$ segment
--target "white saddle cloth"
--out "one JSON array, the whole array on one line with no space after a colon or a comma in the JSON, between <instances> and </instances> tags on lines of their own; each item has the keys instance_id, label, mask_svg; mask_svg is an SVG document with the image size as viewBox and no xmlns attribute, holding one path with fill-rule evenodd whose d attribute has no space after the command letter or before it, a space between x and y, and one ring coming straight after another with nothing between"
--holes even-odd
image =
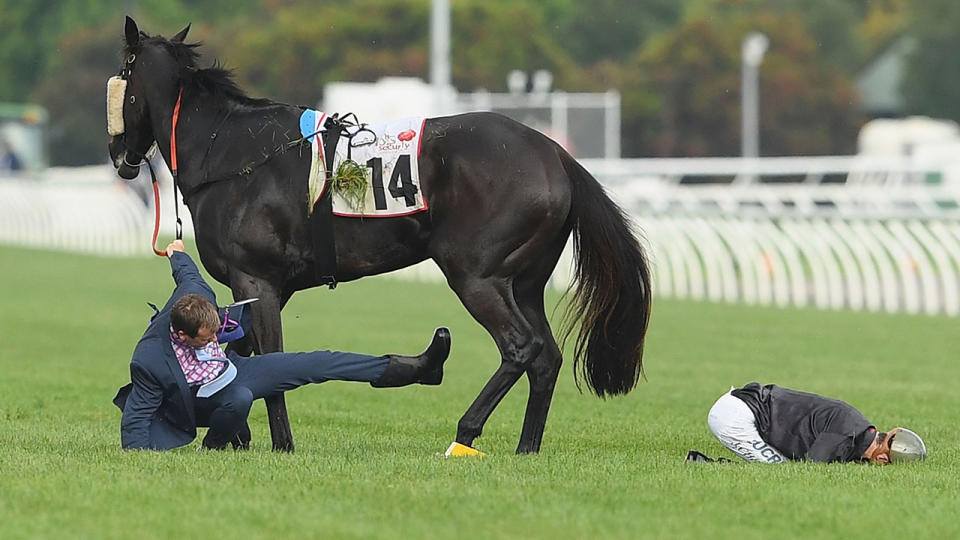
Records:
<instances>
[{"instance_id":1,"label":"white saddle cloth","mask_svg":"<svg viewBox=\"0 0 960 540\"><path fill-rule=\"evenodd\" d=\"M354 135L352 139L344 133L339 139L332 166L327 166L330 156L325 156L321 139L316 135L324 130L323 125L328 116L320 111L308 110L301 115L300 126L302 134L309 137L312 147L308 208L311 213L314 205L327 188L328 182L325 173L328 168L335 173L340 164L350 158L364 169L367 182L366 197L362 205L351 203L337 193L333 193L333 213L338 216L359 217L386 217L407 215L426 210L428 205L421 192L418 161L425 118L411 118L385 123L368 125L363 129L354 127L348 128L349 133Z\"/></svg>"}]
</instances>

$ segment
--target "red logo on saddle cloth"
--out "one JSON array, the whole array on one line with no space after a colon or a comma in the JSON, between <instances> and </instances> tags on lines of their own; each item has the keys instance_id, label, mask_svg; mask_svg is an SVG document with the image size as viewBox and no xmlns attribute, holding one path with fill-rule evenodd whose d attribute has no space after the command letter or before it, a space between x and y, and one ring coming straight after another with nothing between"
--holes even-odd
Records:
<instances>
[{"instance_id":1,"label":"red logo on saddle cloth","mask_svg":"<svg viewBox=\"0 0 960 540\"><path fill-rule=\"evenodd\" d=\"M416 131L412 129L407 130L402 132L398 134L397 138L401 141L409 141L413 139L416 135Z\"/></svg>"}]
</instances>

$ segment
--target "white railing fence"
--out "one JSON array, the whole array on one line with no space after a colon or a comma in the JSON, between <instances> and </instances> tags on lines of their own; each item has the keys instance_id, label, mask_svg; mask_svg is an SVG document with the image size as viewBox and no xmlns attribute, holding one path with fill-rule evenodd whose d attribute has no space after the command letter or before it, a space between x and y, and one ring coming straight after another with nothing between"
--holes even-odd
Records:
<instances>
[{"instance_id":1,"label":"white railing fence","mask_svg":"<svg viewBox=\"0 0 960 540\"><path fill-rule=\"evenodd\" d=\"M651 258L655 296L765 305L914 313L960 316L960 188L951 169L898 158L868 162L859 158L833 157L829 158L766 158L749 162L737 159L584 161L613 197L634 218ZM43 178L0 178L0 244L120 256L149 256L153 217L152 201L145 202L106 166L74 169L50 169ZM161 232L167 240L174 234L169 179L161 179ZM391 274L402 279L443 280L434 263L426 262ZM572 275L572 254L569 245L550 283L554 288L565 289ZM685 182L698 178L728 178L729 184ZM193 236L188 213L182 208L186 235ZM778 176L794 182L760 183Z\"/></svg>"},{"instance_id":2,"label":"white railing fence","mask_svg":"<svg viewBox=\"0 0 960 540\"><path fill-rule=\"evenodd\" d=\"M0 177L0 245L5 245L124 257L153 255L150 246L154 222L152 191L147 201L128 184L116 177L110 165L73 168L52 168L43 173ZM168 188L161 190L161 234L171 240L174 233L172 201L172 191L168 180L161 183ZM144 178L149 176L145 170L137 181L142 189L150 182ZM180 206L185 223L190 223L189 214L184 215L185 207ZM192 228L185 227L185 233L192 235Z\"/></svg>"},{"instance_id":3,"label":"white railing fence","mask_svg":"<svg viewBox=\"0 0 960 540\"><path fill-rule=\"evenodd\" d=\"M622 160L618 162L588 163L613 196L633 217L645 236L653 266L656 296L767 305L955 315L960 314L960 191L952 168L899 157L869 161L859 157L688 160L685 169L683 160ZM728 179L730 183L697 183L697 177ZM760 177L773 183L759 183Z\"/></svg>"},{"instance_id":4,"label":"white railing fence","mask_svg":"<svg viewBox=\"0 0 960 540\"><path fill-rule=\"evenodd\" d=\"M960 225L954 221L932 220L887 220L828 218L742 218L722 216L656 216L638 220L651 246L656 292L658 296L769 305L916 313L960 315L960 272Z\"/></svg>"}]
</instances>

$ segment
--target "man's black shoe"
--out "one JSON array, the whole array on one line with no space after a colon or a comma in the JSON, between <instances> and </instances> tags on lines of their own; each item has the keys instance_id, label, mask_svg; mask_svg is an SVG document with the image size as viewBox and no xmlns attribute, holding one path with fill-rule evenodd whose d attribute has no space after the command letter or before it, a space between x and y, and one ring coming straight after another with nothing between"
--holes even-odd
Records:
<instances>
[{"instance_id":1,"label":"man's black shoe","mask_svg":"<svg viewBox=\"0 0 960 540\"><path fill-rule=\"evenodd\" d=\"M397 387L415 383L427 385L440 385L443 377L443 365L449 355L451 340L449 328L441 327L436 329L433 340L424 352L416 356L387 355L389 362L384 372L377 380L370 383L373 387Z\"/></svg>"}]
</instances>

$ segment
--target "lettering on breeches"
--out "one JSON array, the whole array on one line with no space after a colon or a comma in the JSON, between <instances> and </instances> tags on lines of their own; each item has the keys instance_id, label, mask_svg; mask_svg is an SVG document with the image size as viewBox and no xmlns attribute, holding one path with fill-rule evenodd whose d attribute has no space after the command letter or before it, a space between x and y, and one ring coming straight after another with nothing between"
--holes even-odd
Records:
<instances>
[{"instance_id":1,"label":"lettering on breeches","mask_svg":"<svg viewBox=\"0 0 960 540\"><path fill-rule=\"evenodd\" d=\"M769 463L778 463L783 461L781 457L776 450L775 450L762 440L757 440L750 443L753 449L760 453L761 456Z\"/></svg>"}]
</instances>

